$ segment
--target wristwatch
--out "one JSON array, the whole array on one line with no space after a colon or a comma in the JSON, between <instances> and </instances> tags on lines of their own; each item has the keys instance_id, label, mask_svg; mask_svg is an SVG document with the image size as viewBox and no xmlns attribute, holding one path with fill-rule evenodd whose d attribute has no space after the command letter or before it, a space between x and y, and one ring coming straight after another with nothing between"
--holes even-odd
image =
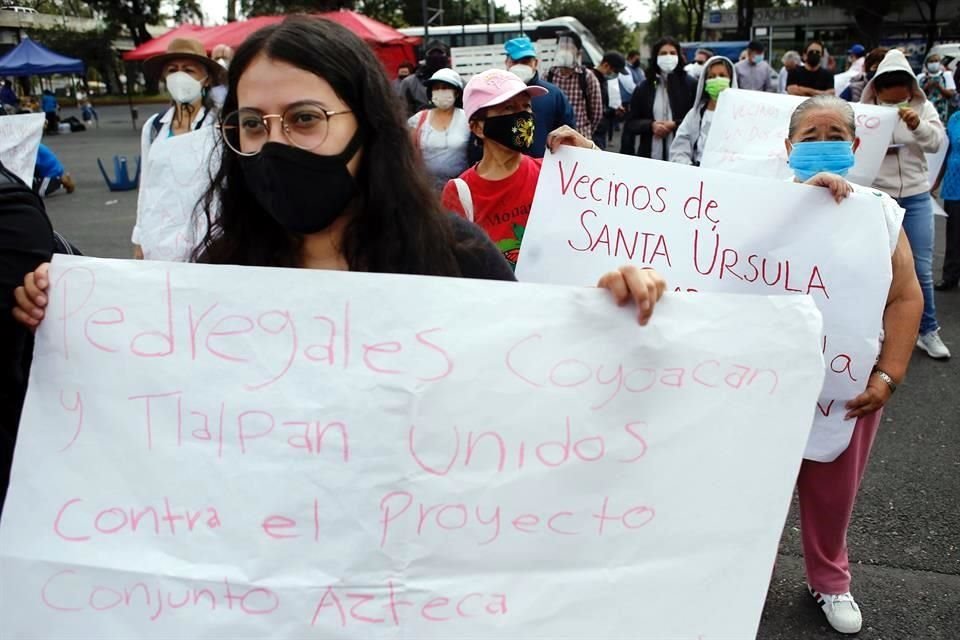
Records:
<instances>
[{"instance_id":1,"label":"wristwatch","mask_svg":"<svg viewBox=\"0 0 960 640\"><path fill-rule=\"evenodd\" d=\"M872 374L877 376L886 383L890 390L892 395L896 391L897 385L894 381L891 376L882 370L877 367L873 367Z\"/></svg>"}]
</instances>

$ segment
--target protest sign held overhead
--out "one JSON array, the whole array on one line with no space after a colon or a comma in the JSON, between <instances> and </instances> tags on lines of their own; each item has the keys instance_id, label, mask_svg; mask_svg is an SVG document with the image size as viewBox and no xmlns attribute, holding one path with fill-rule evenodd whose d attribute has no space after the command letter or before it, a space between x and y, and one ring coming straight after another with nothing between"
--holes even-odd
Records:
<instances>
[{"instance_id":1,"label":"protest sign held overhead","mask_svg":"<svg viewBox=\"0 0 960 640\"><path fill-rule=\"evenodd\" d=\"M779 539L823 376L821 315L807 297L668 296L647 327L638 327L634 308L614 309L607 291L439 278L114 261L56 256L51 269L50 305L39 333L8 502L0 526L0 611L6 634L49 638L290 637L416 637L715 638L755 636Z\"/></svg>"},{"instance_id":2,"label":"protest sign held overhead","mask_svg":"<svg viewBox=\"0 0 960 640\"><path fill-rule=\"evenodd\" d=\"M788 180L794 176L787 163L787 154L784 142L787 138L790 118L796 107L809 98L790 95L731 89L721 93L701 163L701 167L740 173L746 175ZM856 163L848 175L849 180L857 184L868 186L874 182L888 147L898 117L896 109L851 102L856 117L857 135L860 139L860 145L855 154Z\"/></svg>"},{"instance_id":3,"label":"protest sign held overhead","mask_svg":"<svg viewBox=\"0 0 960 640\"><path fill-rule=\"evenodd\" d=\"M844 404L862 392L878 353L882 314L891 280L890 236L895 237L901 220L886 216L877 196L856 193L837 206L828 190L653 161L565 148L545 159L516 274L521 281L561 284L593 285L606 272L626 262L660 271L675 292L720 292L811 296L824 314L825 332L820 342L828 370L806 456L817 461L832 461L847 447L854 424L844 419Z\"/></svg>"},{"instance_id":4,"label":"protest sign held overhead","mask_svg":"<svg viewBox=\"0 0 960 640\"><path fill-rule=\"evenodd\" d=\"M44 113L11 115L0 117L0 162L28 185L33 185L34 171L39 145L42 137L45 121Z\"/></svg>"}]
</instances>

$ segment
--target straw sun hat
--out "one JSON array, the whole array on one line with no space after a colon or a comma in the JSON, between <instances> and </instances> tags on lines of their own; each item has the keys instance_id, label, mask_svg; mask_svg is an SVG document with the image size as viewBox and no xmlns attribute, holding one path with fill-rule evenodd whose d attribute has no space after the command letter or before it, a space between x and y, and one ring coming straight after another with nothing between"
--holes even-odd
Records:
<instances>
[{"instance_id":1,"label":"straw sun hat","mask_svg":"<svg viewBox=\"0 0 960 640\"><path fill-rule=\"evenodd\" d=\"M202 43L198 40L190 38L174 38L170 42L165 53L153 56L144 61L143 65L145 76L159 78L165 65L171 60L180 59L188 59L193 60L205 68L213 85L219 84L222 80L223 68L213 60L208 57Z\"/></svg>"}]
</instances>

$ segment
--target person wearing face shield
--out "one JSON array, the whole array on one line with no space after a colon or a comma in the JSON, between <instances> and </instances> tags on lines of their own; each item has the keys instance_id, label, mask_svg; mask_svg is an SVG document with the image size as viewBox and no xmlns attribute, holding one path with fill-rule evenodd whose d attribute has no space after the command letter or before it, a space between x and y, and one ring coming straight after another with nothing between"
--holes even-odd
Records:
<instances>
[{"instance_id":1,"label":"person wearing face shield","mask_svg":"<svg viewBox=\"0 0 960 640\"><path fill-rule=\"evenodd\" d=\"M621 153L662 160L669 160L669 150L678 127L693 106L697 83L683 70L681 47L674 38L666 37L654 44L645 81L634 91L625 124L625 131L639 139L638 148L633 148L633 138L625 135L622 142Z\"/></svg>"},{"instance_id":2,"label":"person wearing face shield","mask_svg":"<svg viewBox=\"0 0 960 640\"><path fill-rule=\"evenodd\" d=\"M420 152L437 193L441 192L447 181L460 175L468 167L467 150L470 134L470 130L463 109L457 107L464 85L462 78L453 69L439 69L426 84L431 96L431 107L411 116L408 120L414 143Z\"/></svg>"},{"instance_id":3,"label":"person wearing face shield","mask_svg":"<svg viewBox=\"0 0 960 640\"><path fill-rule=\"evenodd\" d=\"M211 87L221 83L226 71L222 66L207 56L203 43L193 38L174 38L169 44L165 53L151 57L144 62L144 74L162 79L173 104L165 113L154 115L145 122L141 134L141 168L136 221L131 237L134 247L134 257L138 259L160 257L158 235L165 235L171 213L176 210L184 218L191 218L196 199L191 202L173 189L155 188L165 183L173 166L186 174L193 165L209 165L212 157L195 155L171 157L172 149L181 145L170 143L173 139L202 131L212 140L217 119L209 93ZM175 231L168 229L175 236L180 232L183 238L195 237L186 230ZM179 259L186 260L192 247L184 246Z\"/></svg>"},{"instance_id":4,"label":"person wearing face shield","mask_svg":"<svg viewBox=\"0 0 960 640\"><path fill-rule=\"evenodd\" d=\"M576 122L575 129L586 138L592 138L602 121L604 105L601 85L593 73L581 64L582 41L579 35L571 31L559 31L557 35L557 48L553 65L548 72L547 81L557 86L567 97L572 107Z\"/></svg>"},{"instance_id":5,"label":"person wearing face shield","mask_svg":"<svg viewBox=\"0 0 960 640\"><path fill-rule=\"evenodd\" d=\"M526 154L535 158L542 158L545 153L548 133L565 125L573 128L577 127L573 109L565 94L556 85L541 78L538 70L539 62L535 45L528 37L519 37L507 41L504 46L506 56L505 67L529 86L537 86L547 90L547 94L532 98L535 125L533 142Z\"/></svg>"},{"instance_id":6,"label":"person wearing face shield","mask_svg":"<svg viewBox=\"0 0 960 640\"><path fill-rule=\"evenodd\" d=\"M434 40L427 44L424 61L413 74L408 75L400 84L400 93L407 105L407 115L411 116L428 107L430 99L426 84L435 73L441 69L451 67L450 52L448 45L442 41Z\"/></svg>"},{"instance_id":7,"label":"person wearing face shield","mask_svg":"<svg viewBox=\"0 0 960 640\"><path fill-rule=\"evenodd\" d=\"M946 135L937 111L924 94L905 56L899 50L891 50L885 56L872 80L865 86L860 103L884 106L897 111L898 120L889 146L873 186L893 197L905 211L903 224L913 255L916 273L923 292L924 306L916 345L934 359L948 359L951 353L940 337L935 305L933 276L932 272L935 232L928 166L925 154L936 153L945 142Z\"/></svg>"},{"instance_id":8,"label":"person wearing face shield","mask_svg":"<svg viewBox=\"0 0 960 640\"><path fill-rule=\"evenodd\" d=\"M804 51L804 64L796 68L788 74L786 89L788 94L806 97L812 97L818 95L835 95L835 90L833 74L821 66L824 56L825 49L823 43L818 40L810 41Z\"/></svg>"},{"instance_id":9,"label":"person wearing face shield","mask_svg":"<svg viewBox=\"0 0 960 640\"><path fill-rule=\"evenodd\" d=\"M952 101L957 94L957 88L952 73L945 72L939 54L930 54L925 60L923 70L917 77L918 82L929 100L937 110L942 123L946 124L950 114L950 106Z\"/></svg>"}]
</instances>

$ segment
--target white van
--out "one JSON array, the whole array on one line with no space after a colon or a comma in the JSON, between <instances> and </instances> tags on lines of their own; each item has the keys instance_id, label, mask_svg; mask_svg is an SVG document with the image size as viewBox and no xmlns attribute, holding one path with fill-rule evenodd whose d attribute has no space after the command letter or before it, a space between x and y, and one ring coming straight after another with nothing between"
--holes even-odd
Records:
<instances>
[{"instance_id":1,"label":"white van","mask_svg":"<svg viewBox=\"0 0 960 640\"><path fill-rule=\"evenodd\" d=\"M938 44L932 47L925 57L934 54L940 55L943 66L954 71L960 62L960 43L947 43L945 44Z\"/></svg>"}]
</instances>

